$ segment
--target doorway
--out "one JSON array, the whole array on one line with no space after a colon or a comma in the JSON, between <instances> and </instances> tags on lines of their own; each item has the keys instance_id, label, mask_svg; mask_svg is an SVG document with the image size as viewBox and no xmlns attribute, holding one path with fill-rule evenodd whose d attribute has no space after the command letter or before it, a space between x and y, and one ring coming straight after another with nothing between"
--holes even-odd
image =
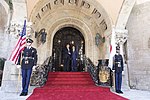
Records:
<instances>
[{"instance_id":1,"label":"doorway","mask_svg":"<svg viewBox=\"0 0 150 100\"><path fill-rule=\"evenodd\" d=\"M53 49L52 53L53 59L53 71L64 71L64 60L63 51L67 44L71 45L70 46L70 47L75 46L77 51L78 56L77 57L77 71L84 71L83 56L84 58L85 50L85 41L83 36L81 32L75 28L71 27L64 27L57 31L55 35L54 34L53 43ZM69 71L71 71L71 60L69 66Z\"/></svg>"}]
</instances>

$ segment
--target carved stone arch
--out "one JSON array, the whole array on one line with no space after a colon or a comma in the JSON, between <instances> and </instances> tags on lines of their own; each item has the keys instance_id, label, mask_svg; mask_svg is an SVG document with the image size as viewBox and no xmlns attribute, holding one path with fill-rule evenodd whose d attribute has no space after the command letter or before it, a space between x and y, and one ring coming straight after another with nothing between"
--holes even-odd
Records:
<instances>
[{"instance_id":1,"label":"carved stone arch","mask_svg":"<svg viewBox=\"0 0 150 100\"><path fill-rule=\"evenodd\" d=\"M36 18L38 22L38 23L34 26L38 26L36 25L40 23L39 22L43 22L41 21L47 17L47 16L52 15L53 17L53 13L59 13L57 14L61 13L57 11L61 10L62 13L64 9L64 13L67 10L71 13L70 11L73 10L71 11L77 12L75 11L79 12L78 16L85 15L84 14L87 15L90 19L92 18L94 23L95 22L98 26L101 31L104 27L104 31L105 29L105 24L107 25L106 28L108 30L101 32L102 33L109 33L111 31L112 25L112 20L101 4L97 1L90 0L86 1L79 0L78 2L80 3L75 7L74 5L71 9L70 6L69 7L67 3L66 4L67 0L64 0L65 4L59 6L55 9L53 8L55 8L53 3L55 2L51 1L45 0L44 1L39 0L36 4L34 8L32 10L31 14L29 18L29 19L34 22L33 23L33 25ZM44 12L42 12L46 5L47 5L50 4L50 8ZM99 16L101 18L96 18ZM57 8L61 8L62 9L57 9ZM55 0L57 1L59 0ZM88 4L88 8L87 6ZM80 13L84 13L82 14ZM86 16L82 16L84 17ZM98 5L100 6L97 6ZM82 7L84 8L81 8Z\"/></svg>"},{"instance_id":2,"label":"carved stone arch","mask_svg":"<svg viewBox=\"0 0 150 100\"><path fill-rule=\"evenodd\" d=\"M86 43L85 44L85 50L86 48L85 54L86 56L92 58L90 59L95 59L92 57L93 53L92 55L93 48L89 48L91 47L88 45L92 45L92 42L94 42L94 39L91 37L93 37L91 32L89 28L86 24L79 20L75 19L72 18L72 20L71 18L72 22L68 22L66 21L71 19L65 18L67 19L63 18L65 19L61 19L55 22L51 28L50 27L48 33L49 33L47 38L48 38L47 44L50 44L46 47L50 49L49 54L50 56L52 53L52 45L54 36L56 32L60 29L64 27L72 27L80 31L82 34L84 38ZM78 24L73 22L73 21L77 21L78 23ZM90 53L91 50L91 55Z\"/></svg>"},{"instance_id":3,"label":"carved stone arch","mask_svg":"<svg viewBox=\"0 0 150 100\"><path fill-rule=\"evenodd\" d=\"M41 3L40 4L40 0L37 4L33 9L30 17L30 21L33 21L33 29L36 31L38 31L42 28L44 27L46 29L47 33L47 40L45 45L43 45L44 47L40 46L39 51L42 51L42 48L49 48L46 52L44 60L48 55L52 55L52 43L54 34L61 28L66 26L70 26L75 28L79 30L83 35L85 39L85 53L87 57L89 57L96 65L97 60L101 58L102 58L102 53L104 53L108 59L107 51L109 51L107 47L108 43L107 39L103 46L96 46L95 43L95 39L96 33L98 33L103 36L108 36L111 32L112 25L112 21L103 7L96 1L95 2L91 0L85 2L90 4L90 8L89 9L89 5L85 5L85 8L81 8L81 6L70 5L66 4L66 1L68 0L65 0L65 4L63 5L58 6L58 8L54 7L54 9L51 5L51 9L48 9L48 11L44 12L44 15L41 14L42 13L41 10L43 7L49 3L54 5L52 1L43 0L45 1ZM41 56L42 60L40 60L42 63L43 58ZM102 51L102 48L106 48L105 49ZM78 0L81 2L82 2L82 0ZM99 16L101 18L98 18L98 14ZM35 19L36 21L36 23L34 23ZM43 16L38 15L40 14ZM99 4L99 6L96 5ZM39 17L38 18L38 19L35 18ZM104 52L103 52L104 50L106 51ZM41 55L43 55L42 52ZM104 28L103 26L104 24Z\"/></svg>"},{"instance_id":4,"label":"carved stone arch","mask_svg":"<svg viewBox=\"0 0 150 100\"><path fill-rule=\"evenodd\" d=\"M4 8L7 14L9 13L9 5L3 0L1 0L0 3Z\"/></svg>"}]
</instances>

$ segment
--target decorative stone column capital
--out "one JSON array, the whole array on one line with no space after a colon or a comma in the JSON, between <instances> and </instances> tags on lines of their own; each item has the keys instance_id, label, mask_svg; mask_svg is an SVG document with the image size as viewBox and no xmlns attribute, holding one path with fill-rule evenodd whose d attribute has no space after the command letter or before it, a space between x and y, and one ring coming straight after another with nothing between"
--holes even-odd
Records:
<instances>
[{"instance_id":1,"label":"decorative stone column capital","mask_svg":"<svg viewBox=\"0 0 150 100\"><path fill-rule=\"evenodd\" d=\"M11 25L9 29L10 34L19 35L22 30L22 29L24 25L24 23L23 22L19 22L13 21L12 20ZM32 27L32 23L31 22L27 22L26 25L26 29L27 37L29 35L30 36L31 35Z\"/></svg>"},{"instance_id":2,"label":"decorative stone column capital","mask_svg":"<svg viewBox=\"0 0 150 100\"><path fill-rule=\"evenodd\" d=\"M115 36L116 44L124 44L126 42L128 35L128 30L123 29L125 30L121 29L115 29Z\"/></svg>"}]
</instances>

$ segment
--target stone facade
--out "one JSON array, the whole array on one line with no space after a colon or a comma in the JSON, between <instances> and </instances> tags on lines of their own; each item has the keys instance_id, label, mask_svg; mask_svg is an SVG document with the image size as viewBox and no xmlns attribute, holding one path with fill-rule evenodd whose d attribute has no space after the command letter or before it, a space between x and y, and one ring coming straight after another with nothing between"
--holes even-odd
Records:
<instances>
[{"instance_id":1,"label":"stone facade","mask_svg":"<svg viewBox=\"0 0 150 100\"><path fill-rule=\"evenodd\" d=\"M130 87L133 88L145 90L150 90L150 62L149 64L150 58L150 46L149 48L150 42L150 35L149 30L150 22L149 17L150 19L150 10L149 5L150 7L150 2L146 2L141 4L135 5L131 13L127 24L127 28L129 32L128 36L127 47L127 51L128 61L127 59L129 70L129 79Z\"/></svg>"},{"instance_id":2,"label":"stone facade","mask_svg":"<svg viewBox=\"0 0 150 100\"><path fill-rule=\"evenodd\" d=\"M40 0L32 10L31 8L31 14L28 19L33 22L33 27L32 25L33 32L31 32L31 37L34 41L33 46L37 48L38 52L38 63L39 65L43 63L48 56L49 58L52 54L53 44L53 39L56 32L60 29L64 27L72 27L77 29L81 32L84 37L85 41L85 55L90 58L95 65L97 65L97 60L103 58L109 58L109 47L111 34L112 30L112 26L115 25L115 20L112 21L107 11L109 9L105 10L100 3L92 0L43 0L45 2L41 2L42 0ZM120 24L116 24L118 25L122 24L127 26L125 29L121 27L121 32L119 26L116 29L117 38L124 37L128 37L127 43L127 65L129 65L125 67L125 82L132 88L147 90L150 90L150 77L149 79L150 71L149 63L150 57L150 40L149 27L149 23L150 13L149 15L150 7L149 9L150 3L148 2L143 2L136 5L133 9L130 15L127 25L126 22L121 23L124 17L120 17ZM3 8L0 4L1 9L5 12L1 13L4 17L0 20L2 21L0 27L0 57L3 57L7 59L12 51L17 40L18 31L22 28L17 26L21 25L22 27L24 19L27 15L26 0L13 0L13 7L14 12L11 21L10 30L5 31L9 25L9 20L10 15L9 15L8 11L3 10ZM16 92L18 88L21 89L21 80L18 81L18 70L15 65L8 61L6 61L5 65L3 78L2 89L8 92ZM39 32L43 28L45 28L47 33L46 42L43 44L38 44L37 39L33 37L35 36L34 32ZM95 37L98 32L101 36L105 36L105 43L96 47L95 42ZM128 13L125 8L123 14L125 15ZM119 15L117 12L113 15ZM120 11L120 8L115 10ZM128 29L128 35L126 33ZM127 38L123 38L125 41ZM127 21L128 16L126 16ZM2 26L6 26L5 28ZM129 82L126 81L129 80ZM122 53L123 55L123 50Z\"/></svg>"}]
</instances>

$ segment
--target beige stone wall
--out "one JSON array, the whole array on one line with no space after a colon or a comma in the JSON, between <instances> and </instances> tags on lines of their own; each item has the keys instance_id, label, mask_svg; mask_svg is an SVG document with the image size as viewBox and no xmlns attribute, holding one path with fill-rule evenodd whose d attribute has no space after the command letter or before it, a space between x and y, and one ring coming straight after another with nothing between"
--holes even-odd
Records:
<instances>
[{"instance_id":1,"label":"beige stone wall","mask_svg":"<svg viewBox=\"0 0 150 100\"><path fill-rule=\"evenodd\" d=\"M4 7L6 6L7 7L5 4L4 6L4 2L0 1L0 57L5 58L6 59L8 55L7 54L6 52L8 51L4 48L7 48L8 44L7 39L7 34L5 34L5 29L7 25L8 15L7 11L8 12L7 10L9 10Z\"/></svg>"},{"instance_id":2,"label":"beige stone wall","mask_svg":"<svg viewBox=\"0 0 150 100\"><path fill-rule=\"evenodd\" d=\"M135 6L132 11L132 12L128 21L127 28L129 31L129 33L127 45L128 58L129 76L130 84L132 88L134 88L146 90L150 90L150 33L149 29L150 23L149 17L150 19L150 2L146 2L141 4L135 5Z\"/></svg>"},{"instance_id":3,"label":"beige stone wall","mask_svg":"<svg viewBox=\"0 0 150 100\"><path fill-rule=\"evenodd\" d=\"M4 32L6 24L7 24L7 20L8 16L6 11L3 5L0 3L0 32Z\"/></svg>"}]
</instances>

